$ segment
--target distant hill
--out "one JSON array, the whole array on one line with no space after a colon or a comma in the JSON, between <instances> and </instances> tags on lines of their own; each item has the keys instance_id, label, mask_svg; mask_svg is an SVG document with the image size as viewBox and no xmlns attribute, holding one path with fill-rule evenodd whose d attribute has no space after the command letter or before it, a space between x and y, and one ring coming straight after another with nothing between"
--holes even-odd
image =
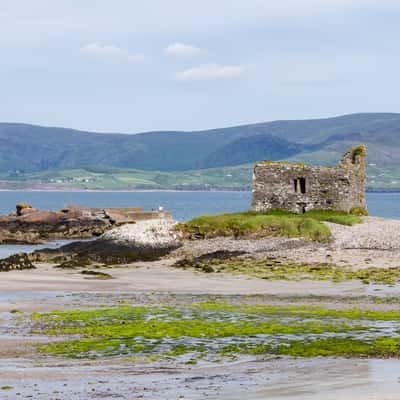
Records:
<instances>
[{"instance_id":1,"label":"distant hill","mask_svg":"<svg viewBox=\"0 0 400 400\"><path fill-rule=\"evenodd\" d=\"M241 137L217 149L203 160L201 162L200 166L204 168L215 167L231 166L243 164L259 160L272 159L270 160L286 159L299 154L303 152L312 150L316 146L293 143L281 138L268 134L257 134L257 135Z\"/></svg>"},{"instance_id":2,"label":"distant hill","mask_svg":"<svg viewBox=\"0 0 400 400\"><path fill-rule=\"evenodd\" d=\"M189 132L166 131L135 134L105 134L85 132L76 130L11 123L0 123L0 171L24 171L31 172L58 169L71 169L98 165L122 168L132 168L151 171L181 171L248 164L263 159L285 159L289 158L314 163L336 162L349 146L362 142L367 144L369 149L369 162L387 167L400 166L400 114L386 113L365 113L322 119L291 121L278 121L203 131Z\"/></svg>"}]
</instances>

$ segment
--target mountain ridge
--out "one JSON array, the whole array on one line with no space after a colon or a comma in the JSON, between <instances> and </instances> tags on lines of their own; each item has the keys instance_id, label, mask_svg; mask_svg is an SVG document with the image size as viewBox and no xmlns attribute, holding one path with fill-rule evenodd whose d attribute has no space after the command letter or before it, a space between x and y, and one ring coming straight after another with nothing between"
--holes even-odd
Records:
<instances>
[{"instance_id":1,"label":"mountain ridge","mask_svg":"<svg viewBox=\"0 0 400 400\"><path fill-rule=\"evenodd\" d=\"M327 118L292 120L282 120L222 128L197 131L155 131L130 134L122 133L102 133L71 129L10 122L0 124L0 171L43 171L59 168L78 168L90 165L104 165L121 168L135 168L143 170L180 171L237 165L254 162L261 159L295 159L312 163L329 163L337 161L347 148L364 141L369 147L369 162L385 166L400 166L400 113L358 113Z\"/></svg>"}]
</instances>

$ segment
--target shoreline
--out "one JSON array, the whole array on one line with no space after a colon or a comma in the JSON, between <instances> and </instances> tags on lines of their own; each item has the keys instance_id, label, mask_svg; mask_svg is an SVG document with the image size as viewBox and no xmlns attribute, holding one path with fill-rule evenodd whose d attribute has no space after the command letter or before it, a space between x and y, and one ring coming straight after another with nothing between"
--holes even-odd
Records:
<instances>
[{"instance_id":1,"label":"shoreline","mask_svg":"<svg viewBox=\"0 0 400 400\"><path fill-rule=\"evenodd\" d=\"M257 257L266 257L284 264L285 260L312 261L364 268L374 265L385 268L395 266L400 258L399 235L400 222L368 217L363 225L333 226L334 243L309 242L296 238L271 237L255 240L224 238L185 241L183 245L157 261L141 261L117 265L80 266L76 268L56 268L50 263L35 263L36 269L2 272L0 283L0 367L3 387L2 400L14 400L17 393L30 398L33 394L44 400L52 400L55 392L60 399L79 400L83 398L117 398L155 400L186 398L196 400L205 399L237 399L260 400L265 398L306 400L335 399L339 395L344 400L359 398L370 399L365 394L382 395L393 400L398 392L399 359L370 359L331 357L307 357L275 356L269 353L214 357L220 347L240 339L234 332L231 337L204 339L204 346L210 339L217 350L163 356L162 346L196 346L197 336L162 337L161 355L152 359L151 352L142 354L140 350L125 353L124 349L112 356L100 352L97 358L69 358L62 354L40 353L38 346L76 339L82 344L87 342L68 335L56 337L34 331L37 323L30 319L31 313L62 312L85 310L90 313L100 309L141 306L148 309L166 306L178 311L200 303L233 304L266 307L334 310L339 313L355 310L365 313L398 313L400 284L367 284L355 279L336 281L312 279L302 280L265 279L263 274L257 277L235 272L207 271L177 267L176 261L187 257L212 256L219 252L246 252L257 263ZM108 275L108 279L97 279L83 272L88 269ZM370 232L380 227L385 230L378 235L380 241L367 242L371 239ZM330 321L341 330L342 319L336 316ZM207 316L199 320L213 327L216 322ZM279 340L290 340L290 333L282 332ZM316 323L325 324L325 319L315 314ZM125 329L125 316L123 323L115 322L117 329ZM168 324L168 318L156 313L158 319ZM371 246L369 251L362 250L365 242ZM304 331L302 340L313 337ZM362 323L367 326L375 323L372 319ZM268 340L271 334L264 334L261 340ZM257 318L264 320L265 314L257 314ZM397 324L398 318L386 323ZM339 334L332 333L334 338L340 338ZM353 243L360 247L352 250Z\"/></svg>"},{"instance_id":2,"label":"shoreline","mask_svg":"<svg viewBox=\"0 0 400 400\"><path fill-rule=\"evenodd\" d=\"M46 263L36 264L36 269L30 270L2 272L2 279L0 283L1 297L6 298L8 293L55 293L60 292L69 293L73 292L92 293L112 293L116 294L127 293L154 293L196 295L230 295L249 296L253 295L292 296L338 296L355 297L363 295L383 296L382 292L371 292L367 286L358 281L349 281L338 283L327 281L302 281L298 282L284 281L269 281L244 275L235 275L227 273L219 274L203 274L189 270L183 270L172 267L173 260L153 262L138 262L119 267L109 268L97 268L96 271L111 273L112 279L107 280L89 279L84 275L80 274L80 269L55 269L54 264ZM400 286L386 290L392 296L400 296Z\"/></svg>"},{"instance_id":3,"label":"shoreline","mask_svg":"<svg viewBox=\"0 0 400 400\"><path fill-rule=\"evenodd\" d=\"M174 189L131 189L133 190L125 189L88 189L74 188L68 187L70 188L28 188L14 189L0 188L0 192L61 192L59 193L67 192L88 193L92 192L97 193L97 192L102 193L102 192L111 193L137 193L167 192L198 193L204 193L215 192L230 193L234 192L241 193L252 193L251 189L242 188L244 189L237 188L227 189L229 188L217 189L219 188L211 189ZM365 193L388 194L400 194L400 188L392 190L378 189L367 189Z\"/></svg>"},{"instance_id":4,"label":"shoreline","mask_svg":"<svg viewBox=\"0 0 400 400\"><path fill-rule=\"evenodd\" d=\"M69 188L67 189L0 189L0 192L57 192L62 193L67 192L88 193L92 192L97 193L97 192L116 193L142 193L165 192L198 193L207 193L211 192L228 193L236 192L241 193L251 193L251 190L244 190L234 189L230 190L226 189L221 189L203 190L205 189L197 190L190 190L168 189L146 189L124 190L100 189L73 189Z\"/></svg>"}]
</instances>

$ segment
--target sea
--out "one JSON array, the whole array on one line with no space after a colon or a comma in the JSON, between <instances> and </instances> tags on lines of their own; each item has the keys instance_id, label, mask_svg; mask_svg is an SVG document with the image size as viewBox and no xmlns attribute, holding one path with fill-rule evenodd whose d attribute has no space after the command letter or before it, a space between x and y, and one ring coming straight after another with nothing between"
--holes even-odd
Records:
<instances>
[{"instance_id":1,"label":"sea","mask_svg":"<svg viewBox=\"0 0 400 400\"><path fill-rule=\"evenodd\" d=\"M231 212L249 210L251 202L251 192L239 191L158 191L121 192L89 191L80 192L76 191L0 191L0 214L7 214L13 212L17 203L25 202L30 203L33 207L46 210L58 210L67 205L75 205L95 207L119 207L140 206L147 210L156 209L162 207L166 210L172 212L174 219L182 221L204 214L215 214L223 212ZM396 219L400 219L400 193L367 193L368 210L370 215ZM15 253L24 251L29 252L39 248L44 245L0 245L0 259ZM44 246L46 247L57 247L65 243L65 241L56 241Z\"/></svg>"},{"instance_id":2,"label":"sea","mask_svg":"<svg viewBox=\"0 0 400 400\"><path fill-rule=\"evenodd\" d=\"M15 204L23 202L30 203L33 207L45 210L58 210L67 205L77 205L93 207L119 207L140 206L147 210L156 209L161 206L166 210L172 212L174 219L181 221L190 219L201 214L214 214L224 212L231 212L249 210L251 203L251 192L239 191L158 191L121 192L87 191L82 192L74 191L69 192L63 191L0 191L0 214L7 214L15 210ZM400 219L400 193L367 193L368 210L370 215L379 216L387 218Z\"/></svg>"}]
</instances>

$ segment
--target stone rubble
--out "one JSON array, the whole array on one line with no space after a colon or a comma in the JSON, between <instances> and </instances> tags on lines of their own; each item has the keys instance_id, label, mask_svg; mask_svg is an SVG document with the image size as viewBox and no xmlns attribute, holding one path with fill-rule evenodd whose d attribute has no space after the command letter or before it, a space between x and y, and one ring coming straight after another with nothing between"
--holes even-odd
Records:
<instances>
[{"instance_id":1,"label":"stone rubble","mask_svg":"<svg viewBox=\"0 0 400 400\"><path fill-rule=\"evenodd\" d=\"M333 238L333 247L337 248L348 249L386 250L391 251L396 250L400 250L400 220L392 220L376 217L365 217L362 224L357 224L352 227L329 223L326 223L331 230Z\"/></svg>"},{"instance_id":2,"label":"stone rubble","mask_svg":"<svg viewBox=\"0 0 400 400\"><path fill-rule=\"evenodd\" d=\"M113 229L103 234L100 239L112 241L122 244L130 245L136 247L148 247L160 249L169 248L174 248L180 246L181 242L181 235L174 229L176 222L170 219L159 219L139 221L134 224L127 224Z\"/></svg>"}]
</instances>

